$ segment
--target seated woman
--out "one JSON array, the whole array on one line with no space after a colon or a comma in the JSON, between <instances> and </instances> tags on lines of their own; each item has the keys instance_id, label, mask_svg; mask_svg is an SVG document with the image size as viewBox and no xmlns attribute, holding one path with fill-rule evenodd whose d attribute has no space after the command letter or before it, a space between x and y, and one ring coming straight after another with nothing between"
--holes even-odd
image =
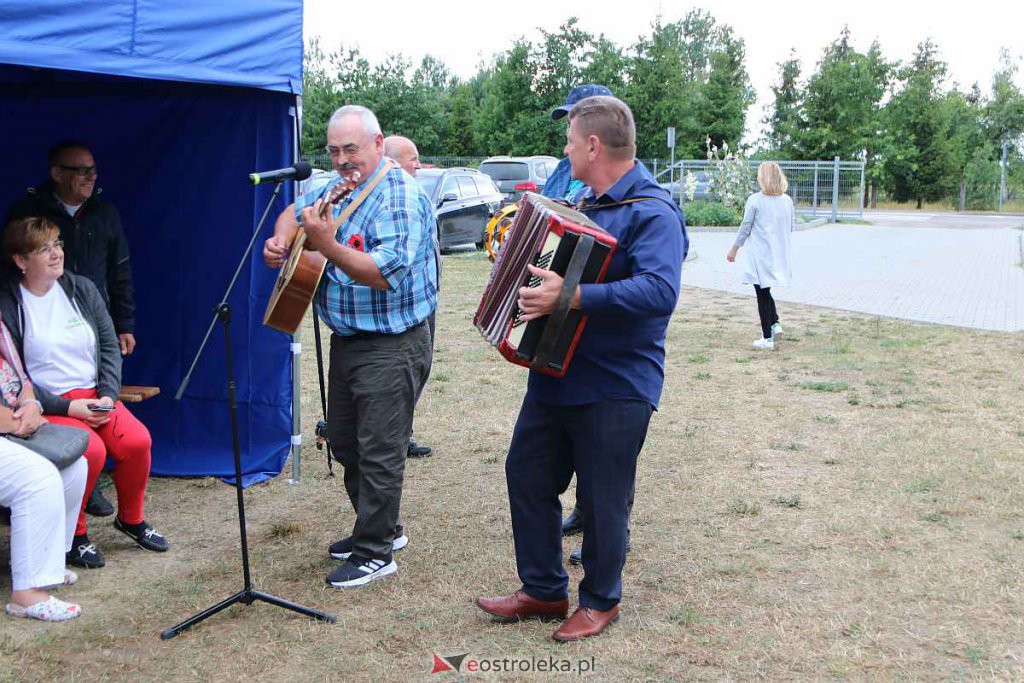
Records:
<instances>
[{"instance_id":1,"label":"seated woman","mask_svg":"<svg viewBox=\"0 0 1024 683\"><path fill-rule=\"evenodd\" d=\"M11 538L10 543L12 586L11 599L4 609L9 615L51 621L64 621L80 616L80 606L54 598L47 591L51 586L76 583L77 575L65 569L65 554L71 547L74 529L83 497L88 469L84 457L60 471L45 458L8 439L0 437L0 504L11 509ZM26 436L32 433L45 421L41 416L41 409L5 326L0 322L0 433Z\"/></svg>"},{"instance_id":2,"label":"seated woman","mask_svg":"<svg viewBox=\"0 0 1024 683\"><path fill-rule=\"evenodd\" d=\"M87 500L109 455L116 461L113 477L118 499L118 512L113 525L145 550L161 552L169 549L166 539L144 520L144 499L151 462L151 437L145 426L118 400L121 378L121 357L114 327L99 291L89 279L64 271L64 257L58 227L44 218L30 217L9 222L4 233L5 250L21 274L0 285L0 310L49 421L88 430L90 443L84 456L89 466L85 494ZM84 509L79 515L72 548L67 557L68 564L88 568L100 568L106 563L88 536Z\"/></svg>"}]
</instances>

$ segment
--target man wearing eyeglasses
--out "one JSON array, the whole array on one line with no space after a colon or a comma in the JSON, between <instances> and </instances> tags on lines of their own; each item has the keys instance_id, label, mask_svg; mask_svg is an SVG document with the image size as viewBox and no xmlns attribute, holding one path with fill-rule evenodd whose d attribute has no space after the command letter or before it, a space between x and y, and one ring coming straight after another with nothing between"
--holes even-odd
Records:
<instances>
[{"instance_id":1,"label":"man wearing eyeglasses","mask_svg":"<svg viewBox=\"0 0 1024 683\"><path fill-rule=\"evenodd\" d=\"M263 257L269 267L280 268L301 225L310 247L329 259L313 302L320 317L331 329L327 430L333 456L344 465L344 484L356 516L352 533L329 546L329 555L346 562L329 573L328 584L340 588L357 587L398 572L393 553L409 543L402 529L398 528L400 503L415 402L429 371L431 338L425 322L435 309L437 284L433 208L418 183L384 156L384 138L375 115L367 108L349 104L334 112L327 129L327 149L336 173L317 178L277 219L274 235L264 242ZM355 183L355 189L333 206L324 206L324 199L344 179Z\"/></svg>"},{"instance_id":2,"label":"man wearing eyeglasses","mask_svg":"<svg viewBox=\"0 0 1024 683\"><path fill-rule=\"evenodd\" d=\"M28 216L44 217L59 226L67 270L91 279L96 285L110 313L123 355L131 355L136 345L134 334L134 293L129 252L119 212L111 202L100 200L96 186L98 174L95 160L87 145L76 141L65 141L52 146L48 157L50 180L32 189L11 208L5 223ZM86 505L86 512L98 516L113 515L114 507L103 495L99 487L95 487Z\"/></svg>"},{"instance_id":3,"label":"man wearing eyeglasses","mask_svg":"<svg viewBox=\"0 0 1024 683\"><path fill-rule=\"evenodd\" d=\"M119 212L112 203L99 199L99 191L96 187L98 175L96 163L90 149L83 143L71 141L58 143L49 152L49 181L31 190L12 207L6 222L27 216L45 217L58 225L65 252L65 265L72 272L87 277L96 284L107 305L117 333L122 355L131 355L136 345L134 335L135 317L134 293L129 252Z\"/></svg>"}]
</instances>

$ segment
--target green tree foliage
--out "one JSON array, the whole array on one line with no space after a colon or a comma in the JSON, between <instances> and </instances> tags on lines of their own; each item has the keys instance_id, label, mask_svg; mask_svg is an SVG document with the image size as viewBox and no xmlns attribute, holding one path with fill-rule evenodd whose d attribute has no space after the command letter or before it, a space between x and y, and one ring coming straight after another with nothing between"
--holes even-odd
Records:
<instances>
[{"instance_id":1,"label":"green tree foliage","mask_svg":"<svg viewBox=\"0 0 1024 683\"><path fill-rule=\"evenodd\" d=\"M705 140L709 135L717 146L727 142L737 147L743 134L745 111L754 99L745 65L745 47L743 41L735 36L730 27L718 24L707 11L693 9L683 20L667 24L656 18L650 35L641 38L632 48L625 98L633 110L637 122L638 157L663 156L665 151L665 129L671 125L677 129L677 156L696 158L703 154Z\"/></svg>"},{"instance_id":2,"label":"green tree foliage","mask_svg":"<svg viewBox=\"0 0 1024 683\"><path fill-rule=\"evenodd\" d=\"M937 46L929 39L919 44L913 61L898 72L898 81L901 87L893 95L886 109L887 154L883 163L886 188L896 201L916 201L919 209L925 200L932 201L942 199L950 195L956 186L956 160L955 149L950 137L953 119L943 86L946 74L946 64L939 58Z\"/></svg>"},{"instance_id":3,"label":"green tree foliage","mask_svg":"<svg viewBox=\"0 0 1024 683\"><path fill-rule=\"evenodd\" d=\"M878 127L878 114L882 98L885 93L891 66L882 58L879 44L873 43L867 53L860 53L851 46L849 29L844 28L838 39L829 45L815 71L810 77L803 97L802 118L795 144L801 156L808 159L828 159L838 156L844 159L862 159L865 152L873 147Z\"/></svg>"},{"instance_id":4,"label":"green tree foliage","mask_svg":"<svg viewBox=\"0 0 1024 683\"><path fill-rule=\"evenodd\" d=\"M770 114L762 121L768 128L766 138L769 156L785 159L800 159L797 143L801 128L801 114L800 109L803 93L799 84L800 70L799 60L794 51L790 53L789 59L779 65L779 83L772 86L773 102Z\"/></svg>"}]
</instances>

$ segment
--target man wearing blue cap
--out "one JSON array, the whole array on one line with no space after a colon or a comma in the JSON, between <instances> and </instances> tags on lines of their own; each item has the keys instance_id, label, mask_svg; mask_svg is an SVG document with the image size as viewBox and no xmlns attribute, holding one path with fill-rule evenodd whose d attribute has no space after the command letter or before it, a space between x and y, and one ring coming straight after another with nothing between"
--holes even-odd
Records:
<instances>
[{"instance_id":1,"label":"man wearing blue cap","mask_svg":"<svg viewBox=\"0 0 1024 683\"><path fill-rule=\"evenodd\" d=\"M553 172L548 178L543 189L543 195L550 198L570 200L583 186L582 181L574 180L571 175L571 165L568 157L563 157ZM573 88L567 97L565 105L554 108L551 112L551 118L556 121L566 117L574 104L588 97L597 96L613 96L611 90L605 86L596 84L585 84Z\"/></svg>"}]
</instances>

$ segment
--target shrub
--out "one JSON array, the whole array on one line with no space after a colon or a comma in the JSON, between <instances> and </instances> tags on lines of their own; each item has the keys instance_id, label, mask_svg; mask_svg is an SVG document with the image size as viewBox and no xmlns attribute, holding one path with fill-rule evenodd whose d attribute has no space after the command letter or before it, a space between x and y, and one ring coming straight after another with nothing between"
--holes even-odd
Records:
<instances>
[{"instance_id":1,"label":"shrub","mask_svg":"<svg viewBox=\"0 0 1024 683\"><path fill-rule=\"evenodd\" d=\"M729 208L719 202L701 201L696 201L685 205L683 209L687 225L692 226L739 226L743 216L737 211Z\"/></svg>"}]
</instances>

